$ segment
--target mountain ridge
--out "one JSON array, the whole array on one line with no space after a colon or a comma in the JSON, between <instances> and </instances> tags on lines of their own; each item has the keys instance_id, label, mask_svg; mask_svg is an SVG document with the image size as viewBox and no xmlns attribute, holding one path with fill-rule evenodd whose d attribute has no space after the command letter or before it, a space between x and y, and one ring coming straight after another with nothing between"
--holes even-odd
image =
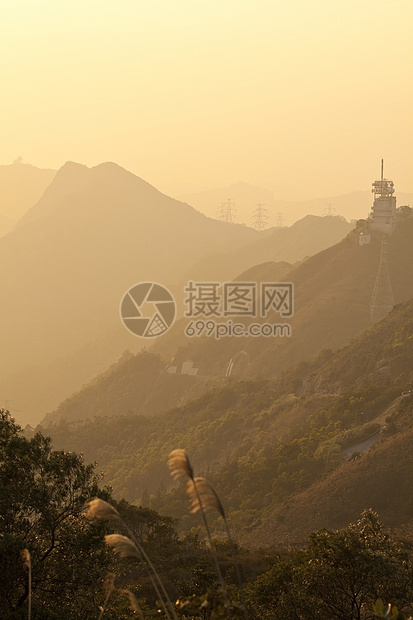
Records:
<instances>
[{"instance_id":1,"label":"mountain ridge","mask_svg":"<svg viewBox=\"0 0 413 620\"><path fill-rule=\"evenodd\" d=\"M242 543L255 547L304 538L313 527L343 527L368 506L379 510L385 523L394 527L410 523L413 516L410 503L396 512L394 504L399 482L406 493L412 481L411 452L407 448L411 440L413 399L401 400L388 421L388 427L375 446L360 458L347 463L344 450L376 429L374 420L413 380L413 299L396 307L390 315L361 334L358 338L336 353L324 350L316 359L285 370L276 380L237 381L228 379L183 406L175 407L157 418L130 414L119 417L108 417L71 424L62 420L42 430L51 434L58 447L82 452L88 460L95 460L118 496L126 496L129 501L138 501L145 494L151 497L150 506L174 517L183 517L182 527L191 527L180 488L172 486L166 464L169 451L178 447L186 449L196 472L209 478L219 494ZM395 467L388 467L403 445L403 455ZM220 532L219 522L212 518L213 526ZM366 355L371 365L363 371ZM388 367L386 372L381 371L384 358ZM358 375L357 385L352 378L354 373ZM392 490L381 494L380 488Z\"/></svg>"}]
</instances>

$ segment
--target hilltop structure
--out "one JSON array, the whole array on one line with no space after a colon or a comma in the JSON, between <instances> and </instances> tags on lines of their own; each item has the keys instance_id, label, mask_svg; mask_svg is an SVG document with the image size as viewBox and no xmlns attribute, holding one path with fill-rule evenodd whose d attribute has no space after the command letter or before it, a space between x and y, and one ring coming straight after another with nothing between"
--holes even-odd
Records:
<instances>
[{"instance_id":1,"label":"hilltop structure","mask_svg":"<svg viewBox=\"0 0 413 620\"><path fill-rule=\"evenodd\" d=\"M381 162L381 179L372 183L372 192L374 195L374 202L372 208L372 212L370 216L370 231L388 234L392 234L396 219L396 198L394 195L394 182L384 178L383 169L383 159Z\"/></svg>"},{"instance_id":2,"label":"hilltop structure","mask_svg":"<svg viewBox=\"0 0 413 620\"><path fill-rule=\"evenodd\" d=\"M382 319L391 311L394 305L394 300L388 262L388 245L387 241L388 237L393 231L396 221L396 198L394 195L394 182L384 178L383 158L381 161L381 180L373 182L372 187L372 191L374 195L374 202L372 208L372 212L369 217L370 223L370 232L377 233L381 236L381 252L378 270L373 290L370 306L370 314L372 323ZM370 235L361 233L359 240L360 245L370 242Z\"/></svg>"}]
</instances>

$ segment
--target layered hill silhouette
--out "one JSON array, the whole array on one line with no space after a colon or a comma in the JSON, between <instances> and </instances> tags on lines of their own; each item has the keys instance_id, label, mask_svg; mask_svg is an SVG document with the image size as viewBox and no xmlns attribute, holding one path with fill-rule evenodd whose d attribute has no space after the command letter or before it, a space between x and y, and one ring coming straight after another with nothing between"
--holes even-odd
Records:
<instances>
[{"instance_id":1,"label":"layered hill silhouette","mask_svg":"<svg viewBox=\"0 0 413 620\"><path fill-rule=\"evenodd\" d=\"M184 336L185 322L178 323L165 337L154 345L153 350L166 358L174 356L176 365L190 358L205 375L224 376L231 359L242 351L248 355L249 363L243 372L242 377L249 379L259 376L274 377L284 369L303 360L312 358L325 348L334 350L346 344L370 325L370 306L381 254L381 239L379 235L372 235L370 244L359 246L359 232L364 225L362 222L359 228L351 232L339 243L309 258L279 278L279 264L273 263L273 274L268 263L254 270L254 282L289 281L294 284L294 316L286 321L291 327L292 337L253 338L249 337L215 339L206 337L189 339ZM413 297L413 281L410 274L413 263L413 217L400 223L389 240L389 267L395 303L402 302ZM264 321L271 324L285 323L279 313L271 312ZM239 278L244 281L248 276L244 274Z\"/></svg>"},{"instance_id":2,"label":"layered hill silhouette","mask_svg":"<svg viewBox=\"0 0 413 620\"><path fill-rule=\"evenodd\" d=\"M280 216L285 225L290 226L295 222L309 214L317 216L322 216L329 212L333 215L342 215L348 220L364 218L368 215L372 202L372 195L369 189L362 191L354 191L343 195L327 196L302 201L277 199L276 192L239 182L226 187L187 194L180 197L210 217L217 217L219 205L227 201L229 197L235 205L236 213L236 221L250 224L254 210L258 203L263 203L268 212L270 225L275 225ZM413 205L413 193L403 192L397 187L398 205Z\"/></svg>"},{"instance_id":3,"label":"layered hill silhouette","mask_svg":"<svg viewBox=\"0 0 413 620\"><path fill-rule=\"evenodd\" d=\"M0 239L0 260L3 267L0 277L3 303L0 312L0 339L2 347L0 370L2 398L14 400L16 408L28 413L30 397L23 384L8 392L9 383L3 379L6 375L49 364L73 354L111 330L124 333L119 317L119 303L125 291L138 282L152 280L170 284L180 280L190 265L210 253L212 249L237 248L258 237L258 232L245 227L233 226L207 218L188 205L165 196L141 179L112 163L103 164L91 169L69 162L59 170L42 197L23 217L14 231ZM125 338L120 337L116 357L125 349ZM22 402L16 391L25 394L26 402ZM115 359L110 357L104 360L106 367ZM91 378L98 371L95 367L93 374L86 375L83 380ZM134 337L129 337L132 346L136 346ZM76 387L71 384L69 393ZM83 364L79 355L78 365Z\"/></svg>"},{"instance_id":4,"label":"layered hill silhouette","mask_svg":"<svg viewBox=\"0 0 413 620\"><path fill-rule=\"evenodd\" d=\"M382 430L378 441L362 455L354 453L354 458L339 467L284 504L280 505L272 504L265 512L260 525L255 533L255 544L260 545L275 537L305 538L313 529L322 527L339 528L345 526L365 508L370 507L377 511L386 524L393 527L400 527L412 523L413 509L410 490L413 482L413 457L410 448L412 436L413 391L411 397L401 398L400 394L409 392L413 387L413 301L398 306L390 315L332 358L327 364L314 365L308 372L302 384L307 395L325 391L353 390L355 396L365 392L365 398L354 407L354 413L366 409L365 413L354 417L359 424L365 417L372 420L379 419ZM388 397L370 408L367 395L369 391L376 395L387 392ZM351 437L347 443L358 445ZM382 410L389 413L380 416ZM396 394L396 400L390 400Z\"/></svg>"},{"instance_id":5,"label":"layered hill silhouette","mask_svg":"<svg viewBox=\"0 0 413 620\"><path fill-rule=\"evenodd\" d=\"M214 280L219 272L220 279L234 279L242 272L260 263L285 261L291 263L300 262L306 258L334 245L343 239L355 226L343 218L335 216L322 217L310 215L306 215L290 227L274 228L264 231L258 239L242 249L210 256L198 263L195 267L199 279Z\"/></svg>"},{"instance_id":6,"label":"layered hill silhouette","mask_svg":"<svg viewBox=\"0 0 413 620\"><path fill-rule=\"evenodd\" d=\"M91 169L69 161L58 171L40 199L21 219L13 231L0 240L0 260L5 267L0 274L0 284L4 299L0 312L0 339L2 346L0 362L0 397L5 404L11 403L22 422L33 422L114 362L127 348L136 351L148 341L139 340L125 330L119 319L119 304L124 292L139 281L157 281L170 287L179 304L187 278L203 277L199 265L208 260L215 278L226 278L220 257L224 253L235 254L245 248L247 259L244 264L250 267L261 260L259 239L266 243L267 253L272 254L266 232L260 233L244 226L233 225L208 218L191 207L166 196L141 179L112 163L102 164ZM309 236L323 246L331 241L331 231L322 221L314 220ZM348 225L342 221L334 234L344 235Z\"/></svg>"},{"instance_id":7,"label":"layered hill silhouette","mask_svg":"<svg viewBox=\"0 0 413 620\"><path fill-rule=\"evenodd\" d=\"M279 378L270 381L238 382L228 380L183 406L174 408L159 417L147 417L140 415L99 418L80 424L72 424L62 421L45 429L53 438L57 446L82 452L88 460L97 462L116 494L132 501L146 501L154 508L183 519L183 527L192 527L181 490L173 486L166 465L168 452L176 447L186 448L197 474L208 476L223 500L240 539L250 546L265 546L293 540L303 540L311 530L324 526L332 528L345 526L365 508L377 509L386 525L401 527L411 522L412 516L409 489L412 483L411 450L413 398L399 398L413 382L413 300L396 307L390 315L367 330L345 348L335 353L323 351L317 359L286 370ZM349 462L345 456L346 448L376 430L378 417L393 403L392 412L378 441L365 453Z\"/></svg>"},{"instance_id":8,"label":"layered hill silhouette","mask_svg":"<svg viewBox=\"0 0 413 620\"><path fill-rule=\"evenodd\" d=\"M338 350L370 325L370 302L380 256L380 238L373 238L370 246L358 246L358 231L353 231L343 241L311 258L294 268L286 262L259 264L239 276L240 281L265 282L291 280L295 286L295 315L291 318L292 337L256 338L224 338L218 341L213 338L187 338L183 332L190 319L182 319L152 347L153 353L158 353L163 361L154 371L151 380L142 383L133 366L135 362L130 360L99 377L67 400L47 416L47 422L60 419L79 420L95 415L101 416L120 415L131 412L147 415L158 415L169 407L181 404L197 395L209 384L222 385L232 359L231 376L240 379L252 380L261 377L272 379L278 376L287 368L299 362L313 358L324 349ZM391 240L390 262L395 298L399 302L413 295L413 284L409 275L413 257L413 218L398 227ZM182 374L189 363L198 373L194 376ZM278 322L279 318L274 314L264 320ZM168 365L174 368L174 374L168 374ZM113 391L113 385L119 386Z\"/></svg>"},{"instance_id":9,"label":"layered hill silhouette","mask_svg":"<svg viewBox=\"0 0 413 620\"><path fill-rule=\"evenodd\" d=\"M56 170L46 169L41 169L31 165L23 163L19 159L10 165L0 165L0 236L9 232L16 223L24 214L42 195L47 186L51 183L56 173Z\"/></svg>"}]
</instances>

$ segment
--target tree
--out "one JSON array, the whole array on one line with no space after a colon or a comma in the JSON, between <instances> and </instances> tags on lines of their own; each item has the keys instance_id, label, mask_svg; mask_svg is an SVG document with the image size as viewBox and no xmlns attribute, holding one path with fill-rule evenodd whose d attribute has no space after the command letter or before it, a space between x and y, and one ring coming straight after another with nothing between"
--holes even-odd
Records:
<instances>
[{"instance_id":1,"label":"tree","mask_svg":"<svg viewBox=\"0 0 413 620\"><path fill-rule=\"evenodd\" d=\"M359 521L340 531L321 530L310 534L307 549L288 563L282 563L260 577L250 589L249 598L253 606L250 613L254 619L277 617L290 620L300 620L308 618L315 620L366 620L374 617L373 607L378 598L394 603L401 610L408 608L413 598L411 563L406 553L390 539L374 511L368 510L363 512ZM257 617L255 609L262 609Z\"/></svg>"},{"instance_id":2,"label":"tree","mask_svg":"<svg viewBox=\"0 0 413 620\"><path fill-rule=\"evenodd\" d=\"M50 439L37 433L30 440L22 436L21 429L6 410L0 410L0 575L0 617L5 618L27 617L26 609L28 594L27 570L23 567L20 554L26 547L30 552L32 567L33 618L87 618L96 615L97 606L94 599L101 590L101 583L112 559L103 542L105 522L90 523L82 514L85 501L99 494L98 480L91 465L86 466L79 455L69 452L52 450Z\"/></svg>"}]
</instances>

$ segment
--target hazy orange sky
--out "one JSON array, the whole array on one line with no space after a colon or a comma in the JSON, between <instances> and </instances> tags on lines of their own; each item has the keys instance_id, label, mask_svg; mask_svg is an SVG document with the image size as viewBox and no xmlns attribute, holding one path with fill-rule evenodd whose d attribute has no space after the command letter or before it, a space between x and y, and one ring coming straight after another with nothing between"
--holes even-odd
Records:
<instances>
[{"instance_id":1,"label":"hazy orange sky","mask_svg":"<svg viewBox=\"0 0 413 620\"><path fill-rule=\"evenodd\" d=\"M24 161L40 167L58 168L69 159L92 166L104 161L115 161L170 195L223 186L240 180L275 190L275 198L303 199L369 188L380 169L380 158L384 156L386 177L393 178L399 191L413 191L413 69L413 0L254 0L70 0L0 0L0 20L2 137L0 144L0 164L8 164L21 155Z\"/></svg>"}]
</instances>

